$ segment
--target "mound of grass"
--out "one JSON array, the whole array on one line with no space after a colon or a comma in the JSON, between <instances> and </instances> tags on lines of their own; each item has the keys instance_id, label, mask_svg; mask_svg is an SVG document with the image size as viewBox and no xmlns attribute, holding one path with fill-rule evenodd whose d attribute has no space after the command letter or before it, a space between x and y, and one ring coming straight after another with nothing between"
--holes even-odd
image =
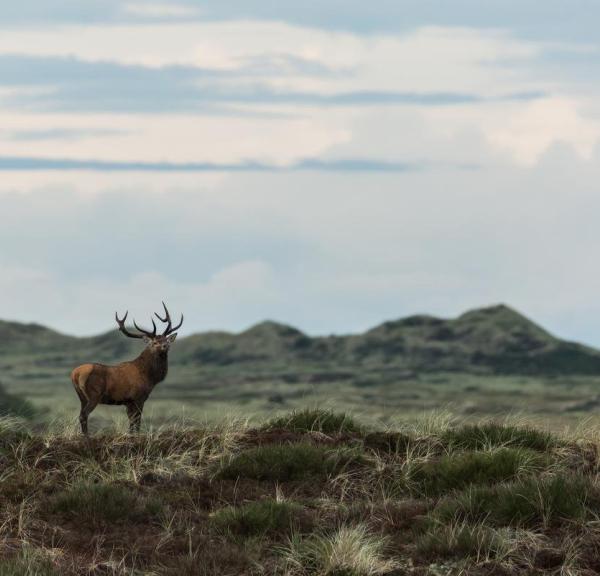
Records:
<instances>
[{"instance_id":1,"label":"mound of grass","mask_svg":"<svg viewBox=\"0 0 600 576\"><path fill-rule=\"evenodd\" d=\"M408 448L415 443L414 438L409 435L402 432L380 432L376 431L368 433L364 436L364 446L369 449L384 453L395 454L405 453Z\"/></svg>"},{"instance_id":2,"label":"mound of grass","mask_svg":"<svg viewBox=\"0 0 600 576\"><path fill-rule=\"evenodd\" d=\"M259 480L266 480L283 482L308 478L318 478L337 472L350 463L362 461L362 457L355 450L334 450L308 443L297 443L293 444L259 446L242 451L223 463L216 476L222 479L251 478Z\"/></svg>"},{"instance_id":3,"label":"mound of grass","mask_svg":"<svg viewBox=\"0 0 600 576\"><path fill-rule=\"evenodd\" d=\"M356 420L349 415L343 412L337 413L331 410L306 408L301 410L296 410L288 414L270 419L263 425L262 429L266 430L283 429L294 432L303 432L318 431L326 434L345 433L362 433L363 427Z\"/></svg>"},{"instance_id":4,"label":"mound of grass","mask_svg":"<svg viewBox=\"0 0 600 576\"><path fill-rule=\"evenodd\" d=\"M304 509L301 505L291 502L268 499L259 501L251 502L239 507L232 506L221 509L213 514L211 522L218 532L242 537L255 536L276 535L290 532L295 529L306 528L308 524L307 516L303 516Z\"/></svg>"},{"instance_id":5,"label":"mound of grass","mask_svg":"<svg viewBox=\"0 0 600 576\"><path fill-rule=\"evenodd\" d=\"M162 511L163 503L157 499L142 499L132 490L122 485L79 483L62 492L55 495L48 503L48 511L54 514L62 514L71 518L82 519L95 525L116 523L141 521L158 515Z\"/></svg>"},{"instance_id":6,"label":"mound of grass","mask_svg":"<svg viewBox=\"0 0 600 576\"><path fill-rule=\"evenodd\" d=\"M471 558L488 560L494 558L500 558L509 553L512 547L510 540L500 531L480 524L470 525L466 523L452 523L448 525L436 525L424 535L417 540L416 547L418 554L428 560L435 558Z\"/></svg>"},{"instance_id":7,"label":"mound of grass","mask_svg":"<svg viewBox=\"0 0 600 576\"><path fill-rule=\"evenodd\" d=\"M59 570L53 565L49 559L44 557L41 553L26 547L16 556L6 559L0 560L0 576L61 576Z\"/></svg>"},{"instance_id":8,"label":"mound of grass","mask_svg":"<svg viewBox=\"0 0 600 576\"><path fill-rule=\"evenodd\" d=\"M440 436L443 443L454 449L471 450L479 450L497 447L521 447L544 452L557 445L557 440L551 433L533 428L507 425L491 422L480 424L471 424L447 430Z\"/></svg>"},{"instance_id":9,"label":"mound of grass","mask_svg":"<svg viewBox=\"0 0 600 576\"><path fill-rule=\"evenodd\" d=\"M600 502L598 490L587 477L572 474L543 477L531 477L515 482L488 487L475 487L439 504L433 514L435 518L443 522L449 522L453 520L473 522L484 522L497 526L521 526L532 527L556 525L568 520L580 520L586 517L589 507L597 507Z\"/></svg>"},{"instance_id":10,"label":"mound of grass","mask_svg":"<svg viewBox=\"0 0 600 576\"><path fill-rule=\"evenodd\" d=\"M548 467L551 461L549 456L531 450L521 449L502 448L492 452L467 452L459 454L446 455L438 460L434 460L415 466L409 476L409 484L424 495L431 496L439 495L456 489L460 490L470 485L488 485L515 479L520 476L536 473Z\"/></svg>"},{"instance_id":11,"label":"mound of grass","mask_svg":"<svg viewBox=\"0 0 600 576\"><path fill-rule=\"evenodd\" d=\"M330 576L373 576L389 573L396 567L396 562L384 557L384 550L386 546L386 539L379 535L371 534L365 525L343 526L331 534L314 534L304 539L296 536L291 539L287 548L282 551L286 562L287 574Z\"/></svg>"},{"instance_id":12,"label":"mound of grass","mask_svg":"<svg viewBox=\"0 0 600 576\"><path fill-rule=\"evenodd\" d=\"M31 419L39 415L40 413L31 402L24 398L9 393L5 390L3 385L0 382L0 416L7 417L14 416L29 419Z\"/></svg>"}]
</instances>

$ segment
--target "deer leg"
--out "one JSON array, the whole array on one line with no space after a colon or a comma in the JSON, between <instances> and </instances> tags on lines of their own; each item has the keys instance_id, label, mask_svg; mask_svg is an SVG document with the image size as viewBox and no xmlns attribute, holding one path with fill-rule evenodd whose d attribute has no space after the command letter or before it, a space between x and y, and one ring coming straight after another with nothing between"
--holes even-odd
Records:
<instances>
[{"instance_id":1,"label":"deer leg","mask_svg":"<svg viewBox=\"0 0 600 576\"><path fill-rule=\"evenodd\" d=\"M127 413L129 420L130 426L129 433L135 433L140 431L141 418L143 409L143 403L131 402L126 405Z\"/></svg>"},{"instance_id":2,"label":"deer leg","mask_svg":"<svg viewBox=\"0 0 600 576\"><path fill-rule=\"evenodd\" d=\"M98 403L88 400L82 400L81 404L81 408L79 418L80 423L83 435L88 435L88 418L90 413L94 410Z\"/></svg>"}]
</instances>

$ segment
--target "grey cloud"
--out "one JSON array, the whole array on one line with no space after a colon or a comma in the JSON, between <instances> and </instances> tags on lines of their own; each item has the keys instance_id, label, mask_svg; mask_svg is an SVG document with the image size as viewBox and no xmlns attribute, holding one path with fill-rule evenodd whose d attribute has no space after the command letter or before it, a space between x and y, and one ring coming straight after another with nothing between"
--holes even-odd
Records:
<instances>
[{"instance_id":1,"label":"grey cloud","mask_svg":"<svg viewBox=\"0 0 600 576\"><path fill-rule=\"evenodd\" d=\"M283 166L252 161L233 163L213 163L207 162L185 163L153 162L133 162L67 159L55 159L32 157L0 157L0 171L43 171L54 170L63 171L80 170L106 172L257 172L329 171L352 172L403 172L413 170L431 169L434 165L426 163L396 162L366 158L309 158ZM472 168L472 166L455 166L459 168Z\"/></svg>"},{"instance_id":2,"label":"grey cloud","mask_svg":"<svg viewBox=\"0 0 600 576\"><path fill-rule=\"evenodd\" d=\"M367 106L400 105L449 106L491 101L476 94L445 92L430 92L358 91L324 94L306 92L276 91L257 80L248 83L253 71L243 68L232 73L184 66L166 66L159 69L102 62L85 62L72 58L0 55L0 86L16 86L45 88L37 92L26 91L2 98L3 105L15 108L52 111L110 111L171 113L197 111L227 114L238 114L233 107L240 104L290 104L298 106ZM506 94L494 100L531 99L543 96L538 92Z\"/></svg>"},{"instance_id":3,"label":"grey cloud","mask_svg":"<svg viewBox=\"0 0 600 576\"><path fill-rule=\"evenodd\" d=\"M82 129L54 128L56 129L38 130L19 130L6 133L8 139L15 141L40 141L53 140L74 141L92 138L124 135L129 132L115 129Z\"/></svg>"},{"instance_id":4,"label":"grey cloud","mask_svg":"<svg viewBox=\"0 0 600 576\"><path fill-rule=\"evenodd\" d=\"M343 332L367 328L382 320L420 311L450 316L470 307L501 301L514 305L562 336L598 343L595 319L600 313L596 295L600 289L600 275L595 264L600 245L596 214L600 209L600 199L593 192L593 183L599 179L599 150L592 162L582 161L567 148L556 146L531 170L502 165L471 171L413 171L360 174L335 171L257 172L230 175L213 190L191 185L189 190L163 189L169 193L123 192L118 189L92 197L43 189L32 193L0 194L0 212L5 216L0 231L0 269L9 270L24 266L53 276L53 291L35 278L0 302L0 317L13 316L9 310L27 310L27 297L46 304L37 321L48 321L56 311L52 298L62 299L65 309L59 328L70 330L82 316L97 318L87 310L104 289L118 302L137 301L155 288L128 284L132 275L157 272L170 280L168 298L182 308L182 298L195 319L189 329L212 327L235 329L267 317L291 323L312 333ZM214 295L194 298L185 285L205 281L224 268L246 261L264 262L271 274L267 298L239 303L249 289L242 279L226 279Z\"/></svg>"},{"instance_id":5,"label":"grey cloud","mask_svg":"<svg viewBox=\"0 0 600 576\"><path fill-rule=\"evenodd\" d=\"M381 0L367 3L357 0L306 0L300 3L288 2L266 2L258 0L181 0L175 3L197 9L197 15L165 16L164 21L188 21L194 18L204 21L242 19L256 19L280 21L325 29L344 30L365 34L380 33L398 33L418 27L435 25L503 29L511 30L521 37L546 41L564 41L577 43L600 42L600 30L597 25L600 15L600 5L594 0L573 0L567 4L562 0L546 0L541 9L539 0L508 0L483 3L479 0ZM118 0L22 0L3 5L1 20L4 25L22 25L66 22L75 23L119 22L142 23L157 20L128 14L123 8L125 2ZM156 4L139 0L135 4Z\"/></svg>"}]
</instances>

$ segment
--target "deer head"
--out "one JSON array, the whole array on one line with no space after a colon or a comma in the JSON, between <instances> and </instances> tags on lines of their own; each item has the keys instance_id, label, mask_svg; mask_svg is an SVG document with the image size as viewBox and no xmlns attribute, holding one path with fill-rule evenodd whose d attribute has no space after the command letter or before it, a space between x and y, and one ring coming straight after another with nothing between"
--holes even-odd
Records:
<instances>
[{"instance_id":1,"label":"deer head","mask_svg":"<svg viewBox=\"0 0 600 576\"><path fill-rule=\"evenodd\" d=\"M164 318L157 313L154 314L160 321L166 324L166 328L162 334L157 334L157 327L153 318L151 319L153 327L152 331L146 330L138 326L135 320L133 322L134 326L138 331L138 333L131 332L124 326L128 315L128 310L125 314L121 320L115 312L115 318L121 332L127 336L127 337L141 339L146 343L148 348L153 352L160 353L167 353L171 345L175 340L177 335L176 331L181 327L184 318L182 313L180 323L173 327L171 318L168 310L164 302L162 302L165 314Z\"/></svg>"}]
</instances>

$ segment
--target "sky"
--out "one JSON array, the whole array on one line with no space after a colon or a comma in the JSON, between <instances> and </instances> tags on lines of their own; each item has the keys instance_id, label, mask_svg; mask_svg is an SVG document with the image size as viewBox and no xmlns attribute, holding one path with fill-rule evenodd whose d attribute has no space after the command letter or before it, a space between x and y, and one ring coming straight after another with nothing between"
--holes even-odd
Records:
<instances>
[{"instance_id":1,"label":"sky","mask_svg":"<svg viewBox=\"0 0 600 576\"><path fill-rule=\"evenodd\" d=\"M0 319L42 323L69 334L90 335L114 328L114 312L129 309L141 323L165 300L174 314L185 313L184 334L213 329L239 331L267 318L293 325L310 334L359 332L388 320L422 312L449 318L476 307L506 302L561 337L600 346L600 69L597 64L600 50L600 3L594 1L472 0L279 1L22 0L3 7L0 25Z\"/></svg>"}]
</instances>

